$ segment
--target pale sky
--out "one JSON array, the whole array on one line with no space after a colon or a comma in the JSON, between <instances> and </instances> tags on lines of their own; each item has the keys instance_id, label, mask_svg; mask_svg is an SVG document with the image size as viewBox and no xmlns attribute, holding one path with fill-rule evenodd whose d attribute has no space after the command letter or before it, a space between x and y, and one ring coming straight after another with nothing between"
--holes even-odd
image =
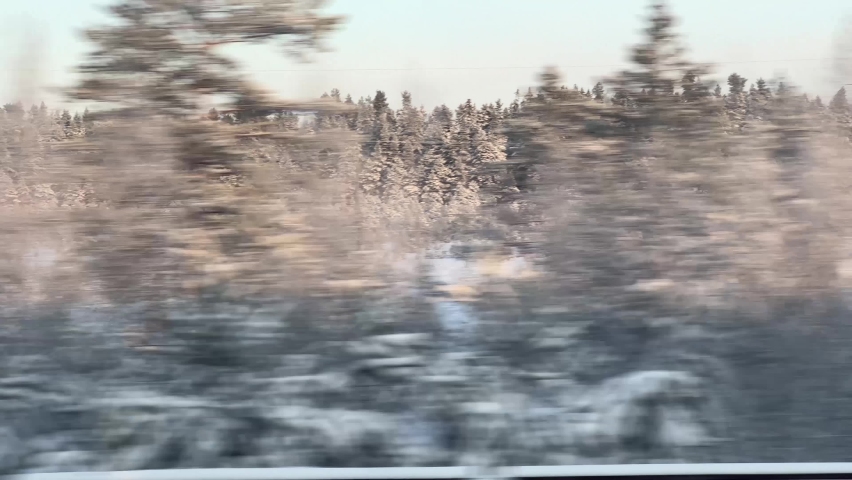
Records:
<instances>
[{"instance_id":1,"label":"pale sky","mask_svg":"<svg viewBox=\"0 0 852 480\"><path fill-rule=\"evenodd\" d=\"M348 16L348 22L329 42L332 52L316 55L313 64L300 65L266 48L241 49L240 58L260 83L288 98L316 97L335 87L357 99L383 89L397 106L402 90L412 91L415 103L431 108L439 103L455 106L470 97L477 103L512 99L515 90L535 84L536 74L546 65L559 65L567 85L592 86L597 79L618 69L625 62L628 46L637 39L649 1L643 0L337 0L330 3L328 11ZM812 95L831 96L842 83L832 71L833 46L846 15L852 13L850 0L672 0L668 2L681 23L677 27L692 60L715 63L720 82L734 71L752 80L783 75ZM98 7L109 4L111 0L5 0L0 16L4 28L0 34L0 53L5 68L0 69L0 104L23 97L26 102L45 100L52 106L58 106L58 98L45 87L67 84L72 78L68 70L80 60L86 47L79 32L105 18Z\"/></svg>"}]
</instances>

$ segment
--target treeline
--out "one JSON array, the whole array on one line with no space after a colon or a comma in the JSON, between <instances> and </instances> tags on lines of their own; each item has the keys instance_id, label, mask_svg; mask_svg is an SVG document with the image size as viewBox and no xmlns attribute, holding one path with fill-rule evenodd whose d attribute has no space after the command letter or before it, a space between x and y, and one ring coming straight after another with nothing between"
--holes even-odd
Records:
<instances>
[{"instance_id":1,"label":"treeline","mask_svg":"<svg viewBox=\"0 0 852 480\"><path fill-rule=\"evenodd\" d=\"M3 105L2 110L5 120L9 121L18 120L25 120L31 123L40 125L55 124L63 127L66 131L70 132L75 130L79 132L83 130L85 126L92 126L92 119L87 107L82 113L76 112L72 115L69 110L65 109L61 110L49 110L43 101L39 106L33 105L27 110L21 102L16 103L7 103Z\"/></svg>"},{"instance_id":2,"label":"treeline","mask_svg":"<svg viewBox=\"0 0 852 480\"><path fill-rule=\"evenodd\" d=\"M402 92L402 108L394 110L389 107L385 92L380 91L354 101L351 94L342 99L340 90L323 93L321 98L352 107L349 113L304 116L298 112L284 110L269 114L241 110L222 114L213 107L205 118L210 120L238 124L273 120L278 128L291 131L325 132L345 130L358 133L362 162L359 179L362 191L384 198L390 195L410 194L421 202L447 205L455 198L470 198L486 195L508 198L507 193L525 189L524 179L514 176L508 189L494 189L501 180L507 186L499 171L507 166L507 160L516 154L521 144L508 140L518 133L512 131L512 120L521 118L527 109L546 100L545 86L518 92L507 106L500 101L477 106L470 100L454 108L442 104L428 111L422 106L416 107L410 92ZM735 73L728 75L726 93L718 83L713 89L693 72L687 71L678 82L670 82L660 89L644 86L636 93L615 86L607 92L601 81L588 89L560 85L560 95L572 96L579 101L623 108L627 111L641 111L654 97L669 96L677 103L688 104L706 100L710 102L708 111L719 118L721 127L729 134L747 132L750 126L768 124L773 105L785 98L800 102L803 113L816 114L821 121L833 121L839 126L850 127L850 111L844 87L840 89L826 107L818 95L811 100L807 94L796 93L783 81L777 81L774 87L761 77L747 87L748 80ZM73 125L82 124L77 114Z\"/></svg>"},{"instance_id":3,"label":"treeline","mask_svg":"<svg viewBox=\"0 0 852 480\"><path fill-rule=\"evenodd\" d=\"M424 204L447 205L455 199L481 204L480 194L506 199L509 194L526 188L525 179L515 175L508 186L499 172L516 153L520 144L509 141L513 137L512 120L520 118L526 109L547 99L543 86L523 93L517 90L511 103L504 105L501 101L477 106L469 100L455 108L442 105L429 110L414 105L410 92L402 92L402 108L394 110L389 107L385 92L380 91L354 101L349 94L343 100L338 89L325 93L320 97L350 107L348 113L312 115L290 110L268 111L238 108L225 114L213 109L204 118L233 125L272 121L277 129L285 131L331 132L344 130L357 133L362 159L359 168L359 183L364 193L381 197L407 195ZM684 104L708 98L728 133L743 133L749 126L769 120L768 115L777 99L789 96L789 86L780 80L774 90L762 77L745 89L748 80L735 73L728 76L726 94L718 84L712 89L693 72L686 72L679 82L671 82L658 91L653 87L644 86L636 93L615 86L607 92L601 81L588 89L560 85L559 92L581 101L639 111L653 98L667 95ZM13 124L22 121L39 127L40 132L73 136L93 132L94 122L88 109L72 114L67 110L49 110L43 102L27 109L20 103L7 103L2 108L4 122ZM805 112L810 112L848 128L850 124L850 109L845 90L841 88L826 107L818 95L812 100L804 93L796 97Z\"/></svg>"}]
</instances>

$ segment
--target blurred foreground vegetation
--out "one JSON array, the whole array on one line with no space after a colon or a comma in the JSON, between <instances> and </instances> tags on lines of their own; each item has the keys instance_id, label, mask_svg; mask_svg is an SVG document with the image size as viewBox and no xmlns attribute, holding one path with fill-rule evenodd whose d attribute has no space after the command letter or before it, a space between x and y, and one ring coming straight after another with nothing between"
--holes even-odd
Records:
<instances>
[{"instance_id":1,"label":"blurred foreground vegetation","mask_svg":"<svg viewBox=\"0 0 852 480\"><path fill-rule=\"evenodd\" d=\"M643 42L630 49L633 66L587 89L565 86L559 72L545 68L536 87L509 102L423 109L405 92L400 110L391 109L384 91L356 100L335 90L309 102L285 102L257 88L219 48L233 43L272 43L301 56L318 47L343 21L323 14L317 2L257 2L249 0L125 0L112 7L115 23L86 34L96 49L80 67L82 81L68 94L93 108L79 115L7 103L0 116L3 323L0 327L0 470L27 471L242 466L482 465L712 461L842 461L852 418L852 385L846 378L852 228L850 110L843 89L826 106L787 83L729 75L726 89L706 82L711 67L688 62L664 5L650 8Z\"/></svg>"}]
</instances>

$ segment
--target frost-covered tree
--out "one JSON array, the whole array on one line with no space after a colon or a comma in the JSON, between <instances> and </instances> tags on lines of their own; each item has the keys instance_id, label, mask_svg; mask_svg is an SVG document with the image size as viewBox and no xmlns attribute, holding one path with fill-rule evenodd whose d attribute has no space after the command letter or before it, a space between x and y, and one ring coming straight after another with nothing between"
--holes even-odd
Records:
<instances>
[{"instance_id":1,"label":"frost-covered tree","mask_svg":"<svg viewBox=\"0 0 852 480\"><path fill-rule=\"evenodd\" d=\"M73 119L69 111L67 110L63 110L60 117L60 122L63 127L67 129L70 129L72 125L72 121Z\"/></svg>"},{"instance_id":2,"label":"frost-covered tree","mask_svg":"<svg viewBox=\"0 0 852 480\"><path fill-rule=\"evenodd\" d=\"M757 93L766 99L770 99L772 95L771 89L763 78L759 78L757 81Z\"/></svg>"},{"instance_id":3,"label":"frost-covered tree","mask_svg":"<svg viewBox=\"0 0 852 480\"><path fill-rule=\"evenodd\" d=\"M690 71L686 73L682 79L681 86L682 91L681 96L682 100L686 102L692 102L706 99L710 94L708 85L704 84L695 73Z\"/></svg>"},{"instance_id":4,"label":"frost-covered tree","mask_svg":"<svg viewBox=\"0 0 852 480\"><path fill-rule=\"evenodd\" d=\"M485 189L492 187L496 183L495 172L505 167L506 155L506 139L503 133L503 127L504 119L500 102L493 104L487 104L482 106L479 112L477 127L473 136L473 162L472 175L477 189L485 194Z\"/></svg>"},{"instance_id":5,"label":"frost-covered tree","mask_svg":"<svg viewBox=\"0 0 852 480\"><path fill-rule=\"evenodd\" d=\"M478 129L478 116L476 107L470 99L469 99L455 110L455 124L453 130L451 169L453 173L454 182L457 189L454 195L459 193L463 189L472 188L475 182L473 176L474 163L476 162L473 139Z\"/></svg>"},{"instance_id":6,"label":"frost-covered tree","mask_svg":"<svg viewBox=\"0 0 852 480\"><path fill-rule=\"evenodd\" d=\"M736 73L732 73L727 80L729 89L725 102L725 107L730 123L735 131L740 131L745 126L748 113L748 99L745 91L745 87L747 80Z\"/></svg>"},{"instance_id":7,"label":"frost-covered tree","mask_svg":"<svg viewBox=\"0 0 852 480\"><path fill-rule=\"evenodd\" d=\"M384 91L378 90L376 94L372 101L373 108L377 115L386 112L389 107L386 96Z\"/></svg>"},{"instance_id":8,"label":"frost-covered tree","mask_svg":"<svg viewBox=\"0 0 852 480\"><path fill-rule=\"evenodd\" d=\"M425 131L425 116L422 111L413 105L411 94L407 91L402 93L402 108L396 112L396 119L395 123L397 130L396 134L399 144L399 150L395 164L388 166L394 170L388 175L403 195L417 195L417 183L415 177L418 166L418 162L423 152L423 146Z\"/></svg>"},{"instance_id":9,"label":"frost-covered tree","mask_svg":"<svg viewBox=\"0 0 852 480\"><path fill-rule=\"evenodd\" d=\"M400 187L404 170L400 158L395 113L389 108L386 95L383 91L377 91L374 98L367 97L360 106L359 128L369 135L365 141L364 152L364 164L361 170L361 185L366 193L382 197L393 192Z\"/></svg>"},{"instance_id":10,"label":"frost-covered tree","mask_svg":"<svg viewBox=\"0 0 852 480\"><path fill-rule=\"evenodd\" d=\"M15 116L22 117L25 112L23 104L19 102L14 103L7 103L3 105L3 109L8 116Z\"/></svg>"},{"instance_id":11,"label":"frost-covered tree","mask_svg":"<svg viewBox=\"0 0 852 480\"><path fill-rule=\"evenodd\" d=\"M771 90L764 79L760 78L750 87L747 99L747 116L751 118L762 119L766 117L769 104L772 100L772 94Z\"/></svg>"},{"instance_id":12,"label":"frost-covered tree","mask_svg":"<svg viewBox=\"0 0 852 480\"><path fill-rule=\"evenodd\" d=\"M425 141L426 147L421 164L420 192L421 202L431 209L439 206L448 204L452 198L455 190L457 175L454 171L456 165L453 156L453 139L455 124L453 113L445 104L435 108L429 117L426 128Z\"/></svg>"},{"instance_id":13,"label":"frost-covered tree","mask_svg":"<svg viewBox=\"0 0 852 480\"><path fill-rule=\"evenodd\" d=\"M604 101L604 87L602 83L601 82L597 82L594 87L593 86L592 92L594 99L600 102Z\"/></svg>"},{"instance_id":14,"label":"frost-covered tree","mask_svg":"<svg viewBox=\"0 0 852 480\"><path fill-rule=\"evenodd\" d=\"M829 110L833 113L840 115L847 115L849 112L849 104L847 99L845 87L841 87L838 91L833 97L829 104Z\"/></svg>"}]
</instances>

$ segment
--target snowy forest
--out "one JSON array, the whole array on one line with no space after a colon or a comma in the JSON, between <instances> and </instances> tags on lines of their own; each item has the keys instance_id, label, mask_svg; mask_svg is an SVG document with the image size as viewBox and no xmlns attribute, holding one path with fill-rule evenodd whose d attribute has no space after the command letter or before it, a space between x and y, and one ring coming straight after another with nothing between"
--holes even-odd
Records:
<instances>
[{"instance_id":1,"label":"snowy forest","mask_svg":"<svg viewBox=\"0 0 852 480\"><path fill-rule=\"evenodd\" d=\"M663 3L649 6L640 44L625 47L632 64L621 72L601 72L600 83L582 86L543 65L537 86L486 104L420 106L409 92L318 92L315 99L289 102L263 90L220 47L237 44L270 44L290 55L307 55L346 24L313 2L261 2L249 0L119 0L110 9L114 22L85 32L92 48L67 96L87 108L79 114L9 101L0 111L0 299L0 473L219 467L483 466L635 463L845 461L852 424L852 355L845 342L852 339L852 114L843 87L828 101L806 95L790 79L750 79L690 61L672 12ZM389 95L402 96L401 109L389 107Z\"/></svg>"}]
</instances>

